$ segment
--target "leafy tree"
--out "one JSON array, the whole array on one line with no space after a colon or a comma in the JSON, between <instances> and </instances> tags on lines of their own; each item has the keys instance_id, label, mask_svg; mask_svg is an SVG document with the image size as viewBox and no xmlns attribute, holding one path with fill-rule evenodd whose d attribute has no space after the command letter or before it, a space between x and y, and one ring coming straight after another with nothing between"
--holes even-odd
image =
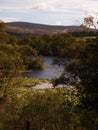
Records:
<instances>
[{"instance_id":1,"label":"leafy tree","mask_svg":"<svg viewBox=\"0 0 98 130\"><path fill-rule=\"evenodd\" d=\"M2 100L6 99L8 94L11 87L14 86L12 80L14 78L19 75L24 68L23 61L21 56L19 52L15 51L15 49L12 45L4 44L5 45L0 45L0 102L1 104Z\"/></svg>"},{"instance_id":2,"label":"leafy tree","mask_svg":"<svg viewBox=\"0 0 98 130\"><path fill-rule=\"evenodd\" d=\"M81 24L81 27L85 29L90 29L88 28L93 27L97 33L97 29L96 24L98 24L98 21L95 21L94 17L92 16L87 16L89 17L85 17L84 20L83 24Z\"/></svg>"},{"instance_id":3,"label":"leafy tree","mask_svg":"<svg viewBox=\"0 0 98 130\"><path fill-rule=\"evenodd\" d=\"M4 43L8 42L9 36L6 31L7 29L6 24L2 21L0 21L0 43Z\"/></svg>"},{"instance_id":4,"label":"leafy tree","mask_svg":"<svg viewBox=\"0 0 98 130\"><path fill-rule=\"evenodd\" d=\"M77 87L79 91L80 96L81 95L80 99L81 97L81 103L83 107L93 110L91 109L95 109L98 110L98 102L97 104L98 98L98 81L97 83L98 79L98 58L97 60L98 54L98 44L95 45L89 45L84 49L82 53L78 54L76 58L73 63L70 63L67 68L68 71L73 75L74 75L75 78L74 79L78 76L80 80L80 86L78 83Z\"/></svg>"},{"instance_id":5,"label":"leafy tree","mask_svg":"<svg viewBox=\"0 0 98 130\"><path fill-rule=\"evenodd\" d=\"M7 28L5 23L4 22L0 20L0 32L5 32Z\"/></svg>"},{"instance_id":6,"label":"leafy tree","mask_svg":"<svg viewBox=\"0 0 98 130\"><path fill-rule=\"evenodd\" d=\"M96 110L98 112L98 77L98 42L97 37L96 39L92 39L92 41L91 42L87 41L82 42L82 43L79 41L69 45L66 49L66 50L63 56L62 57L67 59L63 60L66 66L65 71L65 72L62 77L59 78L63 79L63 81L64 83L69 85L70 84L75 85L77 87L79 95L80 95L81 107L85 108L89 110ZM84 19L86 23L88 26L93 25L93 18L91 17L90 19L86 18ZM55 85L58 80L60 84L60 80L58 79L57 79L53 81L55 81ZM62 79L61 82L62 84Z\"/></svg>"}]
</instances>

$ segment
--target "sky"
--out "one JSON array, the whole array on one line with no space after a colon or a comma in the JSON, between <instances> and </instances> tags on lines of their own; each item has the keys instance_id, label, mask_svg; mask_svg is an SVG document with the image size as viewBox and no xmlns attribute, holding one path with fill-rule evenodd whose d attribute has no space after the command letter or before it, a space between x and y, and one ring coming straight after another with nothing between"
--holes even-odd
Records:
<instances>
[{"instance_id":1,"label":"sky","mask_svg":"<svg viewBox=\"0 0 98 130\"><path fill-rule=\"evenodd\" d=\"M0 20L2 20L5 22L21 21L28 22L44 24L51 25L66 25L64 26L71 25L80 25L83 21L84 17L86 17L92 15L96 17L97 20L98 12L98 0L0 0Z\"/></svg>"}]
</instances>

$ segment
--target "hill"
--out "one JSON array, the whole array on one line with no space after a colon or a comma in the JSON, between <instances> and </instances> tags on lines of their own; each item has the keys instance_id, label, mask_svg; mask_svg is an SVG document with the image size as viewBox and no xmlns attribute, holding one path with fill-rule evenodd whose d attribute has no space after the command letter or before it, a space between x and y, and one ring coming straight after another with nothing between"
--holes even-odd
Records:
<instances>
[{"instance_id":1,"label":"hill","mask_svg":"<svg viewBox=\"0 0 98 130\"><path fill-rule=\"evenodd\" d=\"M78 26L57 26L49 25L37 24L33 23L21 22L11 22L7 23L7 32L11 33L12 34L40 34L38 35L43 34L57 34L69 32L77 32L84 31Z\"/></svg>"}]
</instances>

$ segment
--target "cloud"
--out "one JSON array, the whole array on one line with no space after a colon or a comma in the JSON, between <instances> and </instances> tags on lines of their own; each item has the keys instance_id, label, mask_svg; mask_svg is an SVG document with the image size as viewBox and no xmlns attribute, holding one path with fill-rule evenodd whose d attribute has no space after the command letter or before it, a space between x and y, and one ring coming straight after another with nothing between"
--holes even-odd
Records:
<instances>
[{"instance_id":1,"label":"cloud","mask_svg":"<svg viewBox=\"0 0 98 130\"><path fill-rule=\"evenodd\" d=\"M77 23L78 23L77 20L81 22L81 18L82 19L86 16L90 14L95 16L98 11L98 0L22 0L24 1L18 0L1 0L0 3L0 16L6 16L8 18L9 15L10 17L9 20L11 20L10 18L18 18L18 17L22 18L22 22L24 20L26 20L34 22L38 21L38 22L47 24L49 20L50 24L54 23L59 24L72 24L72 22ZM66 22L63 20L66 19Z\"/></svg>"},{"instance_id":2,"label":"cloud","mask_svg":"<svg viewBox=\"0 0 98 130\"><path fill-rule=\"evenodd\" d=\"M0 10L2 10L3 7L3 10L8 11L13 11L11 10L16 11L14 10L18 11L18 10L22 11L26 10L24 11L28 11L28 9L40 10L49 11L61 11L61 12L66 10L67 9L75 10L73 9L77 8L83 10L93 10L91 9L97 10L98 6L98 1L96 0L46 0L48 1L44 0L26 0L22 1L18 0L5 0L1 2L0 6Z\"/></svg>"},{"instance_id":3,"label":"cloud","mask_svg":"<svg viewBox=\"0 0 98 130\"><path fill-rule=\"evenodd\" d=\"M46 3L39 3L41 4L36 4L31 7L31 9L39 10L50 11L55 11L55 8L53 6L49 5Z\"/></svg>"},{"instance_id":4,"label":"cloud","mask_svg":"<svg viewBox=\"0 0 98 130\"><path fill-rule=\"evenodd\" d=\"M56 25L62 25L62 21L56 21Z\"/></svg>"},{"instance_id":5,"label":"cloud","mask_svg":"<svg viewBox=\"0 0 98 130\"><path fill-rule=\"evenodd\" d=\"M10 22L17 21L21 21L21 19L16 17L0 17L0 21L1 20L5 22Z\"/></svg>"}]
</instances>

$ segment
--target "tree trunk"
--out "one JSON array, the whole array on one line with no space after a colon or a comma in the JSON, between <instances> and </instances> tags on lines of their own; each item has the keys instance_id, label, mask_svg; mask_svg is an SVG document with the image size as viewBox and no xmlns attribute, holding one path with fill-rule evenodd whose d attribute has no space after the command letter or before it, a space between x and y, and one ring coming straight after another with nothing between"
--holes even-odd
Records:
<instances>
[{"instance_id":1,"label":"tree trunk","mask_svg":"<svg viewBox=\"0 0 98 130\"><path fill-rule=\"evenodd\" d=\"M26 130L30 130L30 123L27 119L26 124Z\"/></svg>"}]
</instances>

